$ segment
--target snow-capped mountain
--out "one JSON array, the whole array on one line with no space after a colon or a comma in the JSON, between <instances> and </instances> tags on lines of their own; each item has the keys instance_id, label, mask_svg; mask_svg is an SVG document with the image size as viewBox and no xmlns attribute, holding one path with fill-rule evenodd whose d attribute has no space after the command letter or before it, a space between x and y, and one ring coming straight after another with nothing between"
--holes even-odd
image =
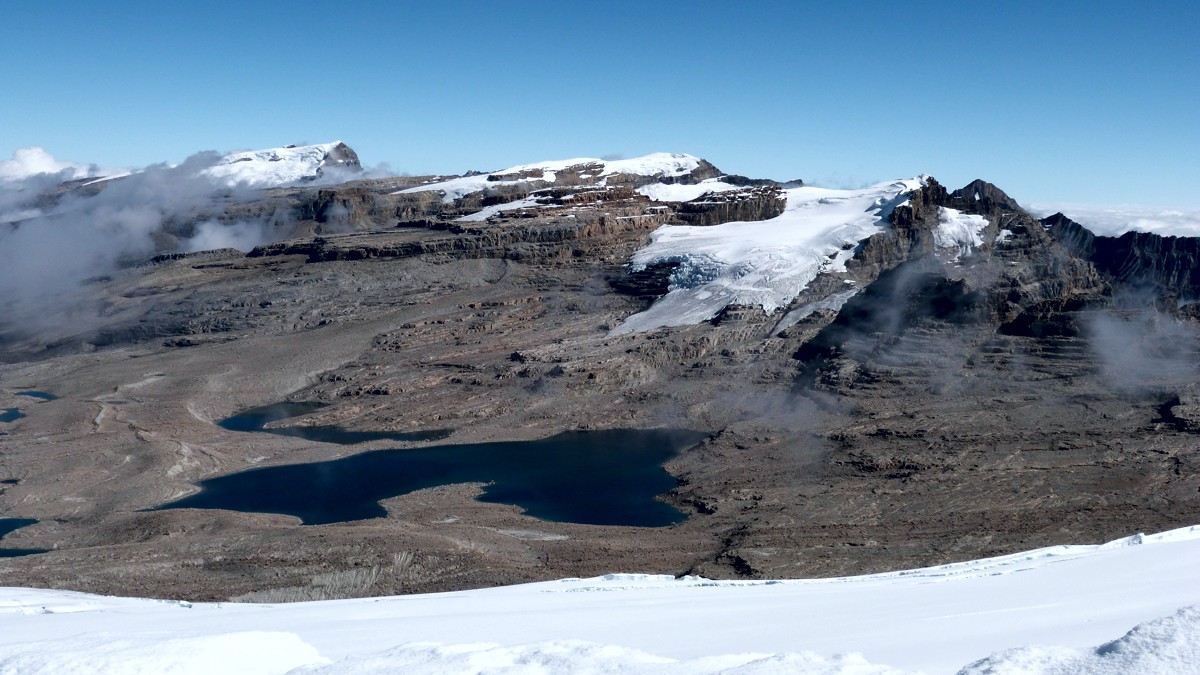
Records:
<instances>
[{"instance_id":1,"label":"snow-capped mountain","mask_svg":"<svg viewBox=\"0 0 1200 675\"><path fill-rule=\"evenodd\" d=\"M340 140L330 143L300 146L292 145L286 147L226 154L217 164L204 170L202 174L220 180L229 185L241 184L253 187L274 187L318 179L330 172L343 171L348 177L362 168L355 152Z\"/></svg>"}]
</instances>

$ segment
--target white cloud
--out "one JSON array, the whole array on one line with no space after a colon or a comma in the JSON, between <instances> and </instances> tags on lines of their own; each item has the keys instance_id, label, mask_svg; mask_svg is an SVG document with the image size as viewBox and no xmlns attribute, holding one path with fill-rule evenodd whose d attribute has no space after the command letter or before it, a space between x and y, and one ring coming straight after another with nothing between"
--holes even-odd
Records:
<instances>
[{"instance_id":1,"label":"white cloud","mask_svg":"<svg viewBox=\"0 0 1200 675\"><path fill-rule=\"evenodd\" d=\"M1177 209L1127 205L1104 206L1069 204L1034 204L1027 207L1030 212L1041 217L1061 212L1069 218L1085 226L1095 234L1109 236L1117 236L1128 231L1151 232L1166 236L1200 236L1200 210Z\"/></svg>"},{"instance_id":2,"label":"white cloud","mask_svg":"<svg viewBox=\"0 0 1200 675\"><path fill-rule=\"evenodd\" d=\"M64 179L69 180L94 176L95 168L71 162L57 160L43 148L35 146L15 150L11 160L0 160L0 181L17 181L43 174L63 174Z\"/></svg>"}]
</instances>

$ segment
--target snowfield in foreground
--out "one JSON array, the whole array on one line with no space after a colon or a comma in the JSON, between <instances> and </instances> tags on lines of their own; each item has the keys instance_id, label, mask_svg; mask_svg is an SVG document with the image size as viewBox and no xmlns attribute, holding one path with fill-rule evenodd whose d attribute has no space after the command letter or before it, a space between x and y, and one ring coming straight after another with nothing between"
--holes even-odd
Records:
<instances>
[{"instance_id":1,"label":"snowfield in foreground","mask_svg":"<svg viewBox=\"0 0 1200 675\"><path fill-rule=\"evenodd\" d=\"M713 226L663 226L652 233L652 243L635 254L630 264L635 271L659 263L679 263L671 278L671 290L646 311L631 316L611 331L615 334L646 331L652 328L693 324L711 319L729 304L758 305L769 313L790 302L821 273L842 271L859 243L884 229L891 211L924 183L924 177L888 182L857 190L840 190L805 186L785 191L787 203L783 213L775 218L754 222L731 222Z\"/></svg>"},{"instance_id":2,"label":"snowfield in foreground","mask_svg":"<svg viewBox=\"0 0 1200 675\"><path fill-rule=\"evenodd\" d=\"M836 579L747 582L620 574L454 593L276 605L210 604L105 597L51 590L0 588L0 673L475 673L905 673L1184 673L1200 671L1200 525L1150 536L1138 535L1099 546L1059 546L990 559L908 571Z\"/></svg>"}]
</instances>

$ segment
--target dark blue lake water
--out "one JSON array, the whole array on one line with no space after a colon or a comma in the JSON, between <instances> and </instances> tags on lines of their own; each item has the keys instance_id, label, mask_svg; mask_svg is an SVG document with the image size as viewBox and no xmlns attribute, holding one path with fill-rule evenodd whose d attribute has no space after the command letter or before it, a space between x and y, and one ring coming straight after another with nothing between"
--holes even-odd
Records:
<instances>
[{"instance_id":1,"label":"dark blue lake water","mask_svg":"<svg viewBox=\"0 0 1200 675\"><path fill-rule=\"evenodd\" d=\"M24 417L24 414L17 408L7 408L3 409L0 409L0 422L6 423L11 422Z\"/></svg>"},{"instance_id":2,"label":"dark blue lake water","mask_svg":"<svg viewBox=\"0 0 1200 675\"><path fill-rule=\"evenodd\" d=\"M37 522L35 519L11 518L0 518L0 540L9 533ZM43 553L48 551L45 549L16 549L0 548L0 558L15 557Z\"/></svg>"},{"instance_id":3,"label":"dark blue lake water","mask_svg":"<svg viewBox=\"0 0 1200 675\"><path fill-rule=\"evenodd\" d=\"M655 498L673 488L677 483L662 465L682 450L698 443L707 434L688 430L657 429L568 432L537 441L449 445L426 448L377 450L330 461L255 469L200 482L201 492L157 508L207 508L292 515L311 525L387 516L380 500L435 486L471 482L486 482L481 501L518 505L529 515L545 520L588 524L660 527L683 521L685 514Z\"/></svg>"},{"instance_id":4,"label":"dark blue lake water","mask_svg":"<svg viewBox=\"0 0 1200 675\"><path fill-rule=\"evenodd\" d=\"M447 437L451 430L432 430L413 432L374 432L350 431L334 426L307 426L264 428L270 423L311 413L322 408L326 404L309 402L294 403L286 402L249 409L221 421L217 424L227 430L248 432L257 431L321 442L347 445L379 440L404 441L414 442L436 440Z\"/></svg>"},{"instance_id":5,"label":"dark blue lake water","mask_svg":"<svg viewBox=\"0 0 1200 675\"><path fill-rule=\"evenodd\" d=\"M25 396L45 401L56 400L58 396L45 392L31 390L31 391L18 392L17 395Z\"/></svg>"}]
</instances>

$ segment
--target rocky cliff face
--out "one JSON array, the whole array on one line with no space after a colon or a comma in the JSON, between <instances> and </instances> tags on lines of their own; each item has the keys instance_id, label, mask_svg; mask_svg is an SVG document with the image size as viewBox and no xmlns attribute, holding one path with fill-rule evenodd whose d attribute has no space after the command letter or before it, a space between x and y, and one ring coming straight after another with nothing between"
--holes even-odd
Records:
<instances>
[{"instance_id":1,"label":"rocky cliff face","mask_svg":"<svg viewBox=\"0 0 1200 675\"><path fill-rule=\"evenodd\" d=\"M1200 297L1200 238L1163 236L1152 233L1128 232L1118 237L1097 236L1060 213L1046 218L1041 221L1051 234L1076 255L1091 262L1100 272L1120 285L1133 288L1142 287L1157 295L1168 295L1190 302Z\"/></svg>"},{"instance_id":2,"label":"rocky cliff face","mask_svg":"<svg viewBox=\"0 0 1200 675\"><path fill-rule=\"evenodd\" d=\"M775 186L761 186L746 189L715 193L709 193L691 201L680 204L676 212L679 219L690 225L714 225L728 222L769 220L782 214L787 202L782 190Z\"/></svg>"}]
</instances>

